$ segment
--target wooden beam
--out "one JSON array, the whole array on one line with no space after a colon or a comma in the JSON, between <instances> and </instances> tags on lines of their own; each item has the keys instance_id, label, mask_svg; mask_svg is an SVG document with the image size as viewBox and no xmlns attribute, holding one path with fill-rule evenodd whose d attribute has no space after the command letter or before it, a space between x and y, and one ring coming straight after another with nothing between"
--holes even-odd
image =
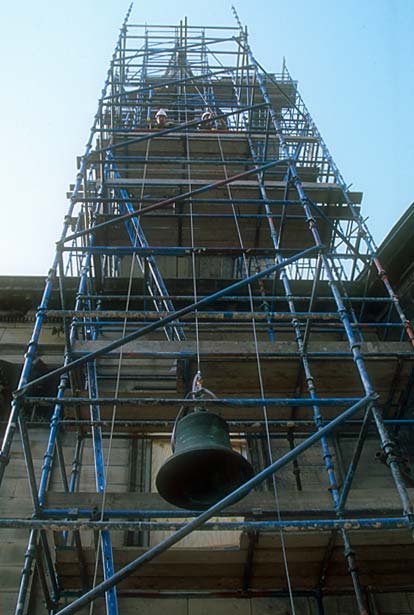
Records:
<instances>
[{"instance_id":1,"label":"wooden beam","mask_svg":"<svg viewBox=\"0 0 414 615\"><path fill-rule=\"evenodd\" d=\"M107 493L105 500L105 511L136 510L144 513L149 510L163 512L181 512L184 517L185 512L168 503L157 493ZM290 491L289 496L289 509L285 505L281 513L282 519L331 518L335 515L330 507L322 508L320 494L308 491L303 495ZM79 492L75 493L49 492L45 498L45 509L70 509L74 511L82 509L102 509L102 496L94 492ZM275 512L275 502L273 493L254 492L249 494L241 501L228 508L225 515L234 516L246 516L250 518L262 518L267 515L274 516ZM351 505L347 510L347 515L354 518L360 516L400 515L400 511L395 507L394 502L390 503L384 498L381 511L371 509L373 500L366 496L366 491L364 489L357 508Z\"/></svg>"},{"instance_id":2,"label":"wooden beam","mask_svg":"<svg viewBox=\"0 0 414 615\"><path fill-rule=\"evenodd\" d=\"M124 358L136 357L159 356L172 358L196 356L196 341L172 342L155 340L147 341L141 340L123 345L123 354ZM231 357L243 360L257 356L254 342L221 340L213 342L205 341L200 341L200 356L205 357ZM380 358L386 357L391 358L399 356L413 360L414 358L410 345L406 342L366 342L361 344L361 351L365 357ZM338 357L341 361L345 357L351 358L348 342L326 341L328 342L309 342L307 352L308 356L314 356L321 360L327 360L331 361L333 357ZM267 357L284 361L289 357L295 358L299 357L296 342L282 341L275 342L259 342L261 359ZM85 341L77 340L73 346L74 353L80 353L91 352L105 347L108 341ZM119 349L112 352L110 356L116 356L120 353Z\"/></svg>"}]
</instances>

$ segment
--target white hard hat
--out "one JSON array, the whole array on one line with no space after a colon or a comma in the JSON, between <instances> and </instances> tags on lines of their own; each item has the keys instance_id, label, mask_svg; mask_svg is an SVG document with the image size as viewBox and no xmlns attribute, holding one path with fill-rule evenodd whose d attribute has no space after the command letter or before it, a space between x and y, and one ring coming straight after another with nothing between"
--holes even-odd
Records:
<instances>
[{"instance_id":1,"label":"white hard hat","mask_svg":"<svg viewBox=\"0 0 414 615\"><path fill-rule=\"evenodd\" d=\"M156 117L161 116L167 116L167 114L165 110L163 109L159 109L157 113L156 112Z\"/></svg>"},{"instance_id":2,"label":"white hard hat","mask_svg":"<svg viewBox=\"0 0 414 615\"><path fill-rule=\"evenodd\" d=\"M207 111L202 114L202 120L210 119L212 117L212 113L208 111Z\"/></svg>"}]
</instances>

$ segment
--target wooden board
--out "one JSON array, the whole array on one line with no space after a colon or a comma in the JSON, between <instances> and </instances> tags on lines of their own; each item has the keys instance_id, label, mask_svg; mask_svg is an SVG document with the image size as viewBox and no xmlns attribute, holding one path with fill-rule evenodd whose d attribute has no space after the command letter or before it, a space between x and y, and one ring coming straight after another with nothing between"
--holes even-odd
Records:
<instances>
[{"instance_id":1,"label":"wooden board","mask_svg":"<svg viewBox=\"0 0 414 615\"><path fill-rule=\"evenodd\" d=\"M184 549L165 552L156 559L135 571L120 587L156 589L241 589L245 563L247 558L247 549L223 550L210 549L192 550ZM379 585L383 590L388 586L411 583L409 579L414 565L414 546L402 544L396 547L358 545L357 558L361 581L365 585ZM325 534L325 544L317 547L297 543L294 547L288 537L286 550L291 580L295 589L312 589L317 587L322 562L328 538ZM250 582L250 589L284 589L286 585L281 549L277 548L256 549L254 553ZM332 590L351 587L352 582L347 570L342 548L339 544L333 551L325 584L327 589ZM64 588L79 588L77 560L73 549L57 550L58 568ZM115 568L119 568L127 564L143 553L144 549L136 548L114 549ZM85 556L89 573L93 573L95 554L93 550L85 550Z\"/></svg>"},{"instance_id":2,"label":"wooden board","mask_svg":"<svg viewBox=\"0 0 414 615\"><path fill-rule=\"evenodd\" d=\"M333 518L332 506L327 488L325 488L326 500L322 496L323 492L307 491L301 494L290 489L286 492L280 491L280 502L282 518L287 519L324 518ZM112 511L127 510L146 511L151 510L183 512L183 517L186 513L169 504L157 493L114 493L109 491L106 496L105 503L105 510ZM368 490L357 490L358 496L354 501L353 505L347 509L347 514L352 517L379 515L377 514L401 515L401 510L398 506L398 502L391 488L381 490L383 495L380 512L376 506L376 495L379 489L375 488ZM253 492L245 497L242 501L227 508L223 516L246 516L253 519L274 518L275 514L275 502L274 495L270 493ZM92 492L84 492L66 493L55 491L46 493L45 500L45 507L55 509L102 509L102 496Z\"/></svg>"}]
</instances>

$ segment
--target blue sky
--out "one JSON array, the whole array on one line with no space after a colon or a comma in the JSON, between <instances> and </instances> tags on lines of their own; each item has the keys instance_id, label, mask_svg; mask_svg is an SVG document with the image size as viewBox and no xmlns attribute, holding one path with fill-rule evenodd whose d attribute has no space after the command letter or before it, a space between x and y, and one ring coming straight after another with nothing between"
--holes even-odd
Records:
<instances>
[{"instance_id":1,"label":"blue sky","mask_svg":"<svg viewBox=\"0 0 414 615\"><path fill-rule=\"evenodd\" d=\"M412 102L414 98L414 72L412 30L414 19L414 0L345 0L334 2L326 0L237 0L235 4L242 22L248 26L251 46L258 60L271 72L279 72L284 55L292 76L298 80L300 91L347 183L364 192L363 211L378 244L413 200L414 136ZM56 2L21 0L1 8L0 64L3 88L0 105L2 139L0 171L3 215L0 230L0 275L46 274L53 258L54 243L60 235L63 217L67 209L66 192L76 173L76 156L83 153L109 62L128 4L115 0L63 0ZM131 23L175 24L187 15L190 25L235 25L230 3L214 0L206 2L153 0L147 3L135 2Z\"/></svg>"}]
</instances>

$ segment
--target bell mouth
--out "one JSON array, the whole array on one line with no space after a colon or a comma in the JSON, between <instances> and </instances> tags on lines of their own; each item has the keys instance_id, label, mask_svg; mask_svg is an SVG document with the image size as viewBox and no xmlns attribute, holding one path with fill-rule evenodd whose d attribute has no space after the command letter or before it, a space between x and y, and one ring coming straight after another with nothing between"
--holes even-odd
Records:
<instances>
[{"instance_id":1,"label":"bell mouth","mask_svg":"<svg viewBox=\"0 0 414 615\"><path fill-rule=\"evenodd\" d=\"M189 449L176 453L164 462L159 471L156 478L156 487L161 496L170 503L180 508L191 510L204 510L220 500L243 484L252 477L254 473L251 465L242 455L225 447L213 446L201 448Z\"/></svg>"}]
</instances>

